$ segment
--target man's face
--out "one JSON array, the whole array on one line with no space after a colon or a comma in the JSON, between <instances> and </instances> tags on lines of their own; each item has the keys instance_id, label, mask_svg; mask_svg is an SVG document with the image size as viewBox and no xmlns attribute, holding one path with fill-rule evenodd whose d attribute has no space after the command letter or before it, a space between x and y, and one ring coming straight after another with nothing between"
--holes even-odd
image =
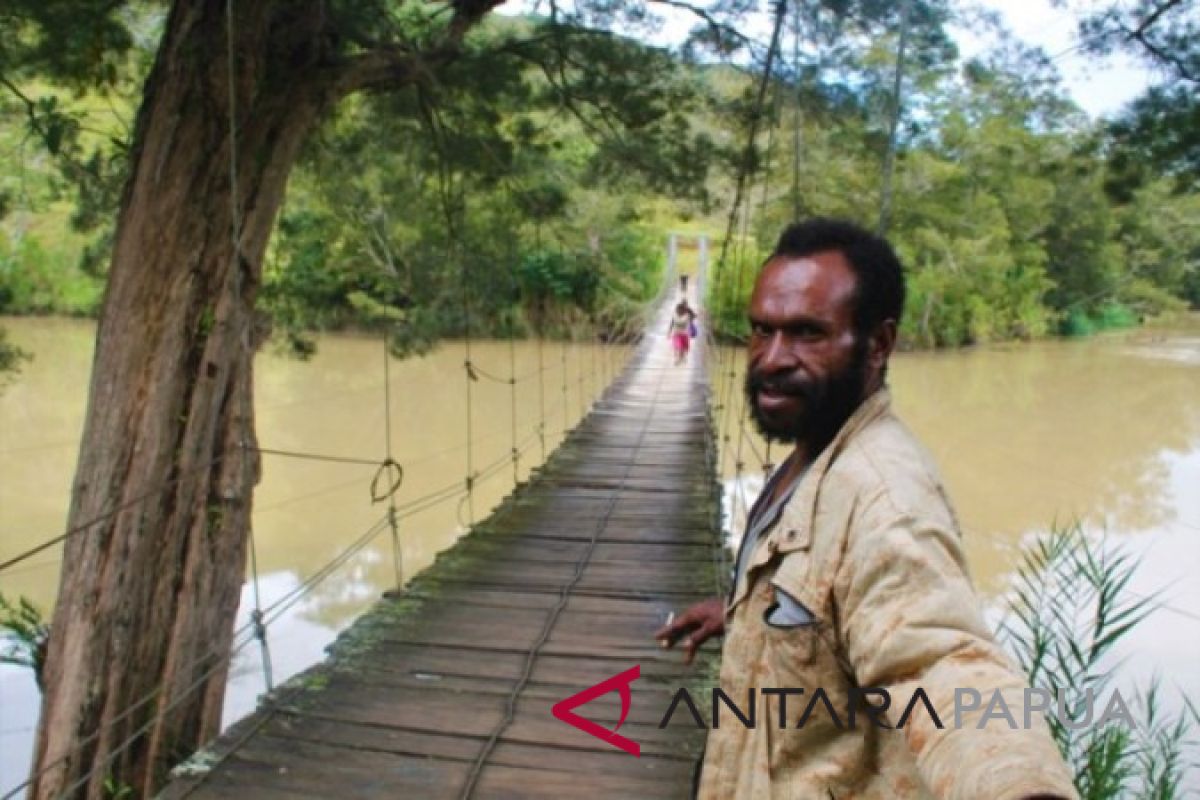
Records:
<instances>
[{"instance_id":1,"label":"man's face","mask_svg":"<svg viewBox=\"0 0 1200 800\"><path fill-rule=\"evenodd\" d=\"M765 264L750 300L749 317L751 328L746 389L752 416L764 436L779 442L800 442L819 449L825 445L862 401L867 378L867 341L855 333L853 321L856 277L841 252L829 251L802 258L778 257Z\"/></svg>"}]
</instances>

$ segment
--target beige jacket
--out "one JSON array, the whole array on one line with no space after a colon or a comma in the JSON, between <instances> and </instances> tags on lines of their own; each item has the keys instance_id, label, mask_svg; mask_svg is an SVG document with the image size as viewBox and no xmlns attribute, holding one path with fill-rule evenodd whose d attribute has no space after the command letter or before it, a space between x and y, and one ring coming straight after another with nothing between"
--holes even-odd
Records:
<instances>
[{"instance_id":1,"label":"beige jacket","mask_svg":"<svg viewBox=\"0 0 1200 800\"><path fill-rule=\"evenodd\" d=\"M962 552L958 526L931 458L892 412L886 388L868 398L808 470L776 525L760 539L728 607L720 686L741 710L748 710L748 688L757 689L755 729L749 729L723 708L720 723L709 734L699 793L701 800L953 798L957 800L1004 800L1038 794L1076 798L1068 772L1039 714L1032 714L1033 729L1023 730L1023 691L1027 683L998 646L983 619ZM816 618L812 624L775 628L764 621L775 599L775 586L801 602ZM892 729L873 726L860 700L852 728L846 714L852 689L886 688L892 701L881 717ZM981 731L976 726L998 688L1018 723L1015 731L993 716ZM980 690L981 709L963 714L956 730L954 708L955 688ZM918 688L925 691L944 728L940 730L920 703L899 730L896 724ZM762 687L805 690L786 698L786 730L779 727L779 695L762 695ZM840 729L824 704L816 703L802 727L797 726L817 688L823 689L842 725Z\"/></svg>"}]
</instances>

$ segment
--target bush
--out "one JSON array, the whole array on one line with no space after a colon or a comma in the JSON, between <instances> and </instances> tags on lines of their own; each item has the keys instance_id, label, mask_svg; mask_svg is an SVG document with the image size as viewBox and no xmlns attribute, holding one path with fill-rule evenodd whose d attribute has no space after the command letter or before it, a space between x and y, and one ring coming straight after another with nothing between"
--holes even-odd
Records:
<instances>
[{"instance_id":1,"label":"bush","mask_svg":"<svg viewBox=\"0 0 1200 800\"><path fill-rule=\"evenodd\" d=\"M103 294L103 280L83 272L78 263L78 254L68 248L60 247L48 250L37 237L27 234L11 241L0 232L0 312L19 314L43 314L56 313L74 316L94 316L98 311Z\"/></svg>"}]
</instances>

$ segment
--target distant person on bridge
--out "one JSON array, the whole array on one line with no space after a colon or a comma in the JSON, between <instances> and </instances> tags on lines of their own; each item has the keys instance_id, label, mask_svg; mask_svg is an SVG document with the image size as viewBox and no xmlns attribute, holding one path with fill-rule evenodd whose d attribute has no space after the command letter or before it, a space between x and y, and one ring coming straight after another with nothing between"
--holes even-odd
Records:
<instances>
[{"instance_id":1,"label":"distant person on bridge","mask_svg":"<svg viewBox=\"0 0 1200 800\"><path fill-rule=\"evenodd\" d=\"M683 363L687 358L690 347L690 338L695 335L695 313L684 299L680 299L676 306L668 327L668 335L671 340L675 358L675 365Z\"/></svg>"},{"instance_id":2,"label":"distant person on bridge","mask_svg":"<svg viewBox=\"0 0 1200 800\"><path fill-rule=\"evenodd\" d=\"M729 713L710 731L697 790L702 800L873 798L960 798L964 800L1076 798L1071 778L1040 714L1030 714L1024 708L1026 680L994 640L968 574L959 527L931 458L894 413L885 379L902 312L905 288L901 264L888 243L851 223L818 219L789 227L764 265L750 298L747 396L752 416L765 437L794 445L794 450L771 476L750 513L736 562L732 595L695 605L655 634L665 647L681 641L689 663L700 645L714 635L724 635L720 687L741 708L757 703L757 725L743 725ZM978 693L984 702L956 717L957 689ZM987 708L997 695L1017 719L1016 729Z\"/></svg>"}]
</instances>

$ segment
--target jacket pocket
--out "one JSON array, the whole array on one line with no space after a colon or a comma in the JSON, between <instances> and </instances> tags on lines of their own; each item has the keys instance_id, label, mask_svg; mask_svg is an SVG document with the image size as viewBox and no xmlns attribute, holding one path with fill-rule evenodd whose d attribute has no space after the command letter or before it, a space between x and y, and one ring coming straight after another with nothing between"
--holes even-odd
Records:
<instances>
[{"instance_id":1,"label":"jacket pocket","mask_svg":"<svg viewBox=\"0 0 1200 800\"><path fill-rule=\"evenodd\" d=\"M805 682L795 682L806 677L797 667L809 666L816 660L820 621L805 606L798 604L799 609L788 608L777 600L765 609L762 620L771 670L779 681L789 681L784 686L805 687Z\"/></svg>"}]
</instances>

